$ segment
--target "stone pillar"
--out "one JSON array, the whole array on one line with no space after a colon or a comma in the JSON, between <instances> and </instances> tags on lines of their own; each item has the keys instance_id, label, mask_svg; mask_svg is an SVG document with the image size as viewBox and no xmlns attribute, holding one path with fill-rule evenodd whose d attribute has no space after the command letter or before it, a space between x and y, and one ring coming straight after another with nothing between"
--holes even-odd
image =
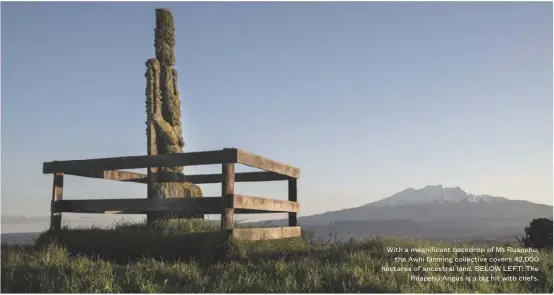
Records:
<instances>
[{"instance_id":1,"label":"stone pillar","mask_svg":"<svg viewBox=\"0 0 554 295\"><path fill-rule=\"evenodd\" d=\"M147 127L147 147L148 155L179 153L183 152L184 144L181 123L181 113L179 95L177 85L178 77L175 67L175 32L172 13L167 9L156 9L155 50L156 57L145 62L147 68L145 76L147 81L146 92ZM148 186L148 198L169 198L202 197L202 191L196 184L177 182L175 180L184 176L184 167L148 168L149 181ZM149 221L169 216L162 214L151 214L147 217ZM187 215L181 215L177 217L198 218L203 218L203 214Z\"/></svg>"}]
</instances>

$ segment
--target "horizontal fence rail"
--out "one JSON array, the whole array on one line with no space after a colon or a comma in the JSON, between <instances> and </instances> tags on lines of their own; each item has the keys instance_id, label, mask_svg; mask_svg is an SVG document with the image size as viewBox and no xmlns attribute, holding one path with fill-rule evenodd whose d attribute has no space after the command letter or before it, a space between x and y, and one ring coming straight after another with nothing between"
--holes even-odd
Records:
<instances>
[{"instance_id":1,"label":"horizontal fence rail","mask_svg":"<svg viewBox=\"0 0 554 295\"><path fill-rule=\"evenodd\" d=\"M234 163L239 163L256 168L288 176L294 178L300 178L300 170L297 168L275 161L252 153L238 149L237 152L237 161Z\"/></svg>"},{"instance_id":2,"label":"horizontal fence rail","mask_svg":"<svg viewBox=\"0 0 554 295\"><path fill-rule=\"evenodd\" d=\"M52 212L91 213L113 213L117 212L121 214L144 214L150 212L175 212L190 213L219 214L221 205L221 198L215 197L199 197L195 198L173 198L131 199L98 199L76 200L64 200L52 202Z\"/></svg>"},{"instance_id":3,"label":"horizontal fence rail","mask_svg":"<svg viewBox=\"0 0 554 295\"><path fill-rule=\"evenodd\" d=\"M232 208L239 209L246 209L263 211L270 212L299 212L300 208L299 203L290 201L269 199L269 198L247 196L243 195L232 195Z\"/></svg>"},{"instance_id":4,"label":"horizontal fence rail","mask_svg":"<svg viewBox=\"0 0 554 295\"><path fill-rule=\"evenodd\" d=\"M301 228L298 226L290 226L288 227L260 228L240 228L232 229L230 235L235 238L241 240L253 241L258 240L264 240L277 239L297 237L301 236Z\"/></svg>"},{"instance_id":5,"label":"horizontal fence rail","mask_svg":"<svg viewBox=\"0 0 554 295\"><path fill-rule=\"evenodd\" d=\"M52 201L51 212L56 213L64 212L67 213L90 213L113 214L145 214L149 212L168 212L191 213L214 214L220 214L222 207L222 197L193 197L191 198L163 198L141 199L96 199L74 200L62 200ZM300 208L300 203L281 200L277 200L260 197L256 197L240 195L233 195L229 197L232 201L231 208L236 209L235 213L249 214L262 213L280 213L299 212Z\"/></svg>"},{"instance_id":6,"label":"horizontal fence rail","mask_svg":"<svg viewBox=\"0 0 554 295\"><path fill-rule=\"evenodd\" d=\"M132 169L156 167L191 166L196 165L205 165L225 163L232 163L236 162L236 150L230 149L224 149L222 150L185 153L177 153L156 155L140 156L117 157L66 161L59 161L47 162L43 164L43 173L47 174L56 172L69 173L73 171L98 171L109 170Z\"/></svg>"},{"instance_id":7,"label":"horizontal fence rail","mask_svg":"<svg viewBox=\"0 0 554 295\"><path fill-rule=\"evenodd\" d=\"M293 167L261 156L239 149L230 148L221 150L199 152L183 153L177 153L158 155L117 157L79 160L45 162L43 165L43 174L58 173L56 172L82 176L100 178L106 178L105 174L101 174L110 170L133 169L157 167L164 167L187 166L232 163L238 163L267 171L294 178L300 178L300 169ZM120 171L110 177L121 177L124 181L126 176L130 179L136 178L140 175L132 174L133 172ZM96 177L94 173L97 173L103 177Z\"/></svg>"},{"instance_id":8,"label":"horizontal fence rail","mask_svg":"<svg viewBox=\"0 0 554 295\"><path fill-rule=\"evenodd\" d=\"M261 240L297 237L302 234L297 222L297 214L300 210L300 205L297 201L297 180L300 176L300 169L239 149L227 148L222 150L187 153L179 153L159 155L122 157L47 162L43 164L43 174L54 174L54 180L51 207L51 229L61 229L61 213L141 214L160 212L183 214L221 214L221 234L243 240ZM215 183L222 183L222 193L220 197L164 198L160 196L138 199L109 199L63 200L63 175L70 175L84 177L140 183L151 185L149 177L159 182L185 182L198 184ZM278 200L260 197L235 194L235 182L282 181L288 181L288 200ZM253 214L257 213L289 213L289 227L257 228L234 228L234 214ZM153 172L145 174L121 170L126 169L204 165L222 164L222 174L183 175L179 173L163 172ZM266 171L235 173L235 164L242 164Z\"/></svg>"},{"instance_id":9,"label":"horizontal fence rail","mask_svg":"<svg viewBox=\"0 0 554 295\"><path fill-rule=\"evenodd\" d=\"M145 184L148 183L147 174L117 170L109 170L107 171L83 172L75 172L65 173L66 175L70 175L84 177L119 181L141 183ZM169 179L173 182L188 182L198 184L221 183L223 178L223 174L209 174L185 175L168 172L159 172L151 174L154 176L161 174L163 178ZM250 182L277 181L288 180L290 177L271 172L262 171L260 172L243 172L235 174L235 182Z\"/></svg>"}]
</instances>

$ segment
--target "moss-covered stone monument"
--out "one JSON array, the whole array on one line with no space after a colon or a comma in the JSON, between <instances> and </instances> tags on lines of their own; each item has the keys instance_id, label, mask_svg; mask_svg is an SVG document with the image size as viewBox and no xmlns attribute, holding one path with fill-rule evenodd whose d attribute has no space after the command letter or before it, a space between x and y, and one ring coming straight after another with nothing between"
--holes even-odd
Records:
<instances>
[{"instance_id":1,"label":"moss-covered stone monument","mask_svg":"<svg viewBox=\"0 0 554 295\"><path fill-rule=\"evenodd\" d=\"M146 63L147 70L145 75L147 83L146 90L147 136L147 149L148 155L175 153L183 152L184 146L184 139L182 134L180 100L177 86L178 78L177 71L174 67L176 62L175 51L175 31L172 13L167 9L156 9L155 48L155 58L149 59ZM202 197L202 192L199 186L191 183L177 182L184 177L184 167L165 167L161 168L149 168L148 175L150 181L148 185L148 198L169 198ZM150 214L147 220L153 220L161 218L160 214ZM181 215L178 217L202 218L202 215Z\"/></svg>"}]
</instances>

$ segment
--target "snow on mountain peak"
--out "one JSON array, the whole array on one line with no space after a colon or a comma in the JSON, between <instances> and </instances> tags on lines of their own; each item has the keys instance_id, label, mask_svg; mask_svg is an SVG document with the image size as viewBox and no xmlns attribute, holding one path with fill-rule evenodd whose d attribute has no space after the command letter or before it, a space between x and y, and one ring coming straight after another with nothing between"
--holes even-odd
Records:
<instances>
[{"instance_id":1,"label":"snow on mountain peak","mask_svg":"<svg viewBox=\"0 0 554 295\"><path fill-rule=\"evenodd\" d=\"M437 204L453 204L462 202L477 203L489 203L508 200L504 198L485 195L476 195L468 194L459 187L446 187L442 185L430 185L420 189L409 188L395 194L387 198L369 204L366 206L391 206L414 205Z\"/></svg>"}]
</instances>

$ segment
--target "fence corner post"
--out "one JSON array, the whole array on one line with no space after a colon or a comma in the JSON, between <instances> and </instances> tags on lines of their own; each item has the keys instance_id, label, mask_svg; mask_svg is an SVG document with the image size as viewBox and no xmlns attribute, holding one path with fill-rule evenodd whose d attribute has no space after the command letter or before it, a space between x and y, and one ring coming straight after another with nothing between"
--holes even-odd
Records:
<instances>
[{"instance_id":1,"label":"fence corner post","mask_svg":"<svg viewBox=\"0 0 554 295\"><path fill-rule=\"evenodd\" d=\"M288 200L292 202L297 202L297 179L295 178L290 178L288 181ZM291 212L287 215L289 215L289 226L298 226L297 215L296 211L293 213Z\"/></svg>"},{"instance_id":2,"label":"fence corner post","mask_svg":"<svg viewBox=\"0 0 554 295\"><path fill-rule=\"evenodd\" d=\"M235 172L235 163L222 163L222 173L223 177L222 182L222 202L221 225L222 230L228 229L232 229L234 226L233 222L234 216L233 200L234 198Z\"/></svg>"},{"instance_id":3,"label":"fence corner post","mask_svg":"<svg viewBox=\"0 0 554 295\"><path fill-rule=\"evenodd\" d=\"M64 173L55 173L53 177L53 189L52 194L51 211L50 230L61 230L62 212L55 212L55 208L54 203L63 199L63 187Z\"/></svg>"}]
</instances>

